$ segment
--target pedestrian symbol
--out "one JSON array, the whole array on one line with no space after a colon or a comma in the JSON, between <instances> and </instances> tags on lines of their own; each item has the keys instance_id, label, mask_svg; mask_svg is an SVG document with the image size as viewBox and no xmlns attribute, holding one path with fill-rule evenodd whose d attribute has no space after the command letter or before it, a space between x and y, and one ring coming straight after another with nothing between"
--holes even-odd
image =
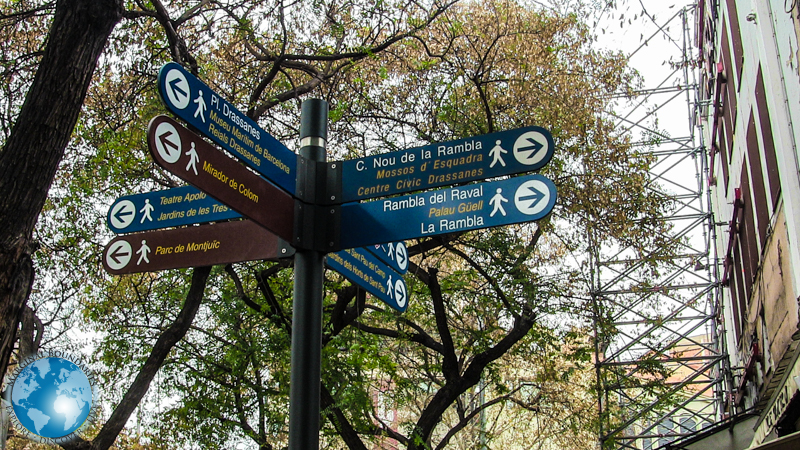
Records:
<instances>
[{"instance_id":1,"label":"pedestrian symbol","mask_svg":"<svg viewBox=\"0 0 800 450\"><path fill-rule=\"evenodd\" d=\"M496 194L489 200L489 204L493 206L493 209L490 214L490 217L493 217L499 211L504 217L506 214L506 212L502 205L503 202L508 202L508 200L502 196L502 189L497 187Z\"/></svg>"},{"instance_id":2,"label":"pedestrian symbol","mask_svg":"<svg viewBox=\"0 0 800 450\"><path fill-rule=\"evenodd\" d=\"M393 286L394 286L392 277L390 274L387 283L387 294L390 299L394 299L394 291Z\"/></svg>"},{"instance_id":3,"label":"pedestrian symbol","mask_svg":"<svg viewBox=\"0 0 800 450\"><path fill-rule=\"evenodd\" d=\"M136 253L140 255L139 260L138 258L137 265L139 265L144 260L145 262L149 264L150 262L148 257L148 253L151 251L150 247L146 245L146 240L142 240L141 243L142 244L140 248Z\"/></svg>"},{"instance_id":4,"label":"pedestrian symbol","mask_svg":"<svg viewBox=\"0 0 800 450\"><path fill-rule=\"evenodd\" d=\"M195 104L197 104L197 108L194 114L195 119L199 116L203 123L206 123L204 114L206 109L206 104L204 100L202 90L200 90L198 97L194 101Z\"/></svg>"},{"instance_id":5,"label":"pedestrian symbol","mask_svg":"<svg viewBox=\"0 0 800 450\"><path fill-rule=\"evenodd\" d=\"M191 168L196 175L198 175L196 164L199 160L198 154L197 154L194 141L193 143L192 141L190 150L186 152L186 155L190 157L189 162L186 167L186 172Z\"/></svg>"},{"instance_id":6,"label":"pedestrian symbol","mask_svg":"<svg viewBox=\"0 0 800 450\"><path fill-rule=\"evenodd\" d=\"M507 150L503 149L501 145L501 140L497 140L495 146L490 150L489 154L493 159L489 166L491 168L495 166L499 162L503 167L507 166L501 155L508 153Z\"/></svg>"},{"instance_id":7,"label":"pedestrian symbol","mask_svg":"<svg viewBox=\"0 0 800 450\"><path fill-rule=\"evenodd\" d=\"M165 78L167 95L170 102L174 107L181 110L186 108L189 104L190 96L190 90L188 82L186 78L180 70L172 69L167 74Z\"/></svg>"},{"instance_id":8,"label":"pedestrian symbol","mask_svg":"<svg viewBox=\"0 0 800 450\"><path fill-rule=\"evenodd\" d=\"M141 217L140 223L144 223L145 219L152 221L151 212L155 209L153 205L151 204L149 199L145 199L145 204L141 210L138 212L143 213L142 219Z\"/></svg>"}]
</instances>

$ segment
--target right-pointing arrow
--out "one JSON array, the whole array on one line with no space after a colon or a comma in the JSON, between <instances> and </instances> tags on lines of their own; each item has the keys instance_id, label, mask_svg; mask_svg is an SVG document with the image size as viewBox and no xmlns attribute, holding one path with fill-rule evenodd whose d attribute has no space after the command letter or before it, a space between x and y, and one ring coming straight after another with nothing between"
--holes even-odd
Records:
<instances>
[{"instance_id":1,"label":"right-pointing arrow","mask_svg":"<svg viewBox=\"0 0 800 450\"><path fill-rule=\"evenodd\" d=\"M529 160L535 158L537 154L544 146L544 145L537 141L529 137L525 140L532 145L521 147L517 150L520 152L532 152L528 156L524 157Z\"/></svg>"},{"instance_id":2,"label":"right-pointing arrow","mask_svg":"<svg viewBox=\"0 0 800 450\"><path fill-rule=\"evenodd\" d=\"M542 200L546 195L542 192L541 192L531 185L526 188L533 194L525 195L521 195L519 198L520 201L531 201L528 207L530 209L535 207L538 202Z\"/></svg>"}]
</instances>

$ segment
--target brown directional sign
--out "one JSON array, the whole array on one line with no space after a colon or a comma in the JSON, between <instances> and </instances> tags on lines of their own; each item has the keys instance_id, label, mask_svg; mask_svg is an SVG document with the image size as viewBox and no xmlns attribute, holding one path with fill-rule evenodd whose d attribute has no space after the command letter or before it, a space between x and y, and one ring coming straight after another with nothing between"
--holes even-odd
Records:
<instances>
[{"instance_id":1,"label":"brown directional sign","mask_svg":"<svg viewBox=\"0 0 800 450\"><path fill-rule=\"evenodd\" d=\"M282 238L291 241L293 232L294 200L289 194L254 173L169 117L157 115L148 125L148 142L151 153L157 163L167 170L188 182Z\"/></svg>"},{"instance_id":2,"label":"brown directional sign","mask_svg":"<svg viewBox=\"0 0 800 450\"><path fill-rule=\"evenodd\" d=\"M295 251L285 242L249 219L208 225L145 232L116 237L106 245L103 255L103 265L107 272L114 275L156 271L170 269L221 264L255 260L272 260L292 256Z\"/></svg>"}]
</instances>

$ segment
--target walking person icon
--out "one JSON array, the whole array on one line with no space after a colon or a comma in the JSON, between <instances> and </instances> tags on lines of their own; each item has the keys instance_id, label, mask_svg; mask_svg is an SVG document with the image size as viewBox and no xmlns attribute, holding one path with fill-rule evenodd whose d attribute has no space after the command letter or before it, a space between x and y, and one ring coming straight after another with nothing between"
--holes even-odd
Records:
<instances>
[{"instance_id":1,"label":"walking person icon","mask_svg":"<svg viewBox=\"0 0 800 450\"><path fill-rule=\"evenodd\" d=\"M135 253L140 254L139 260L138 258L137 265L138 265L144 260L145 262L149 264L150 262L148 258L148 254L151 250L149 246L147 246L146 241L147 240L142 240L142 245L139 250Z\"/></svg>"},{"instance_id":2,"label":"walking person icon","mask_svg":"<svg viewBox=\"0 0 800 450\"><path fill-rule=\"evenodd\" d=\"M394 295L393 290L394 286L392 278L390 274L387 284L387 294L389 298L394 299Z\"/></svg>"},{"instance_id":3,"label":"walking person icon","mask_svg":"<svg viewBox=\"0 0 800 450\"><path fill-rule=\"evenodd\" d=\"M499 162L504 168L506 165L501 155L509 152L501 147L501 140L497 140L495 146L490 150L489 154L493 159L489 167L491 168Z\"/></svg>"},{"instance_id":4,"label":"walking person icon","mask_svg":"<svg viewBox=\"0 0 800 450\"><path fill-rule=\"evenodd\" d=\"M489 204L493 206L493 209L489 216L492 217L499 211L503 216L506 216L506 212L503 207L502 202L508 202L508 200L502 196L502 189L497 187L496 194L489 200Z\"/></svg>"},{"instance_id":5,"label":"walking person icon","mask_svg":"<svg viewBox=\"0 0 800 450\"><path fill-rule=\"evenodd\" d=\"M198 97L193 102L197 104L197 108L194 114L195 119L199 115L204 124L206 122L204 114L207 107L203 97L203 93L201 89Z\"/></svg>"},{"instance_id":6,"label":"walking person icon","mask_svg":"<svg viewBox=\"0 0 800 450\"><path fill-rule=\"evenodd\" d=\"M151 213L154 209L154 206L151 204L149 199L145 199L145 204L141 210L139 210L140 213L144 213L140 221L140 223L144 223L145 219L149 221L153 221L152 216L151 218Z\"/></svg>"},{"instance_id":7,"label":"walking person icon","mask_svg":"<svg viewBox=\"0 0 800 450\"><path fill-rule=\"evenodd\" d=\"M186 167L186 172L191 168L196 175L198 175L196 164L199 160L199 158L195 148L195 143L192 141L190 150L184 154L190 156L189 162Z\"/></svg>"}]
</instances>

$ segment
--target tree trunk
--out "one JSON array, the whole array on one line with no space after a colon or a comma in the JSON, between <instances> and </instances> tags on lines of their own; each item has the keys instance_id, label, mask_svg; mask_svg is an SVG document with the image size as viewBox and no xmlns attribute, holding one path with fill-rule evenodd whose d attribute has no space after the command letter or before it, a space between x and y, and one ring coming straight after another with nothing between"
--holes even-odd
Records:
<instances>
[{"instance_id":1,"label":"tree trunk","mask_svg":"<svg viewBox=\"0 0 800 450\"><path fill-rule=\"evenodd\" d=\"M65 149L73 131L98 59L114 26L120 21L124 10L122 0L59 0L56 5L55 17L48 35L48 41L36 74L11 133L0 154L0 380L4 377L10 358L19 321L33 282L33 266L31 256L35 245L32 241L32 232Z\"/></svg>"}]
</instances>

